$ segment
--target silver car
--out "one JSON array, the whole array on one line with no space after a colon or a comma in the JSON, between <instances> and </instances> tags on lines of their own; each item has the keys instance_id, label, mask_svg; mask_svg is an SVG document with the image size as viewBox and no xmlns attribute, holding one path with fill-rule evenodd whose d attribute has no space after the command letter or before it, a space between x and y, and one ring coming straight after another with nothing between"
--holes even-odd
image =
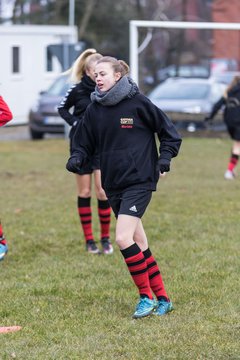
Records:
<instances>
[{"instance_id":1,"label":"silver car","mask_svg":"<svg viewBox=\"0 0 240 360\"><path fill-rule=\"evenodd\" d=\"M193 78L189 79L181 78L171 78L157 86L148 96L151 101L168 115L173 122L177 125L181 125L185 124L186 127L191 127L188 129L193 129L199 126L203 125L204 118L209 114L214 103L220 99L226 89L226 85L213 79L207 79ZM220 112L217 118L217 115L215 121L217 120L222 122L222 116Z\"/></svg>"},{"instance_id":2,"label":"silver car","mask_svg":"<svg viewBox=\"0 0 240 360\"><path fill-rule=\"evenodd\" d=\"M67 80L67 76L64 75L57 78L50 87L47 91L41 92L38 99L35 103L30 110L29 115L29 129L30 135L33 140L42 139L46 133L50 133L57 134L57 133L64 134L66 128L66 122L59 116L57 108L61 100L71 85Z\"/></svg>"}]
</instances>

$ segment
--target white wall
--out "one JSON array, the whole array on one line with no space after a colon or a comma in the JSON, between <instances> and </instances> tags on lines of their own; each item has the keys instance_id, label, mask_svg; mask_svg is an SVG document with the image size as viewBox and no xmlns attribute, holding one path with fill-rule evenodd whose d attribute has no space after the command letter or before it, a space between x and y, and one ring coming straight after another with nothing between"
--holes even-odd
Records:
<instances>
[{"instance_id":1,"label":"white wall","mask_svg":"<svg viewBox=\"0 0 240 360\"><path fill-rule=\"evenodd\" d=\"M27 122L27 116L30 108L38 96L39 91L47 89L54 79L61 71L61 67L57 60L54 62L53 71L47 72L47 63L46 49L48 45L60 43L64 40L70 43L77 43L77 32L75 27L63 26L46 26L24 25L14 25L6 26L2 25L0 28L0 93L5 99L9 105L14 115L14 120L9 124L20 124ZM12 47L17 45L20 49L20 73L12 73Z\"/></svg>"}]
</instances>

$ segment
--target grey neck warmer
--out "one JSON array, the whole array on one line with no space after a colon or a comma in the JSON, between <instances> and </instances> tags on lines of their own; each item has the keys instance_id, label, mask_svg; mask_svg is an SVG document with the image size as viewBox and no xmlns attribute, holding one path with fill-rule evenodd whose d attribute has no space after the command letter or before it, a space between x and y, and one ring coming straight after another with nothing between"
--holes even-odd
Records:
<instances>
[{"instance_id":1,"label":"grey neck warmer","mask_svg":"<svg viewBox=\"0 0 240 360\"><path fill-rule=\"evenodd\" d=\"M125 74L109 91L105 92L100 92L96 85L95 91L91 94L91 101L93 102L97 102L105 106L111 106L115 105L124 99L133 97L135 94L139 92L139 90L136 84L133 80L126 75Z\"/></svg>"}]
</instances>

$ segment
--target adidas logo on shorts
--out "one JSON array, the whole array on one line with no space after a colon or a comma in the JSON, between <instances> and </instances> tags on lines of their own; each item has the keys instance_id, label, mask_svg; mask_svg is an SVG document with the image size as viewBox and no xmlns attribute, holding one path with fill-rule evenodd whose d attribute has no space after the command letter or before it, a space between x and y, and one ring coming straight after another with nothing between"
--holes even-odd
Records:
<instances>
[{"instance_id":1,"label":"adidas logo on shorts","mask_svg":"<svg viewBox=\"0 0 240 360\"><path fill-rule=\"evenodd\" d=\"M137 209L135 205L130 208L129 209L130 211L137 212Z\"/></svg>"}]
</instances>

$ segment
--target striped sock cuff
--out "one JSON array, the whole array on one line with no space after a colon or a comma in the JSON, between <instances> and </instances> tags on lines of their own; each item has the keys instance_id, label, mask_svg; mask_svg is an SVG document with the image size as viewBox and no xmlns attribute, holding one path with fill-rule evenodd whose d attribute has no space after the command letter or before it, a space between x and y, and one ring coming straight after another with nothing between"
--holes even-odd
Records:
<instances>
[{"instance_id":1,"label":"striped sock cuff","mask_svg":"<svg viewBox=\"0 0 240 360\"><path fill-rule=\"evenodd\" d=\"M120 250L122 254L125 259L136 255L141 252L141 250L137 244L135 243L133 244L127 248L122 250Z\"/></svg>"}]
</instances>

